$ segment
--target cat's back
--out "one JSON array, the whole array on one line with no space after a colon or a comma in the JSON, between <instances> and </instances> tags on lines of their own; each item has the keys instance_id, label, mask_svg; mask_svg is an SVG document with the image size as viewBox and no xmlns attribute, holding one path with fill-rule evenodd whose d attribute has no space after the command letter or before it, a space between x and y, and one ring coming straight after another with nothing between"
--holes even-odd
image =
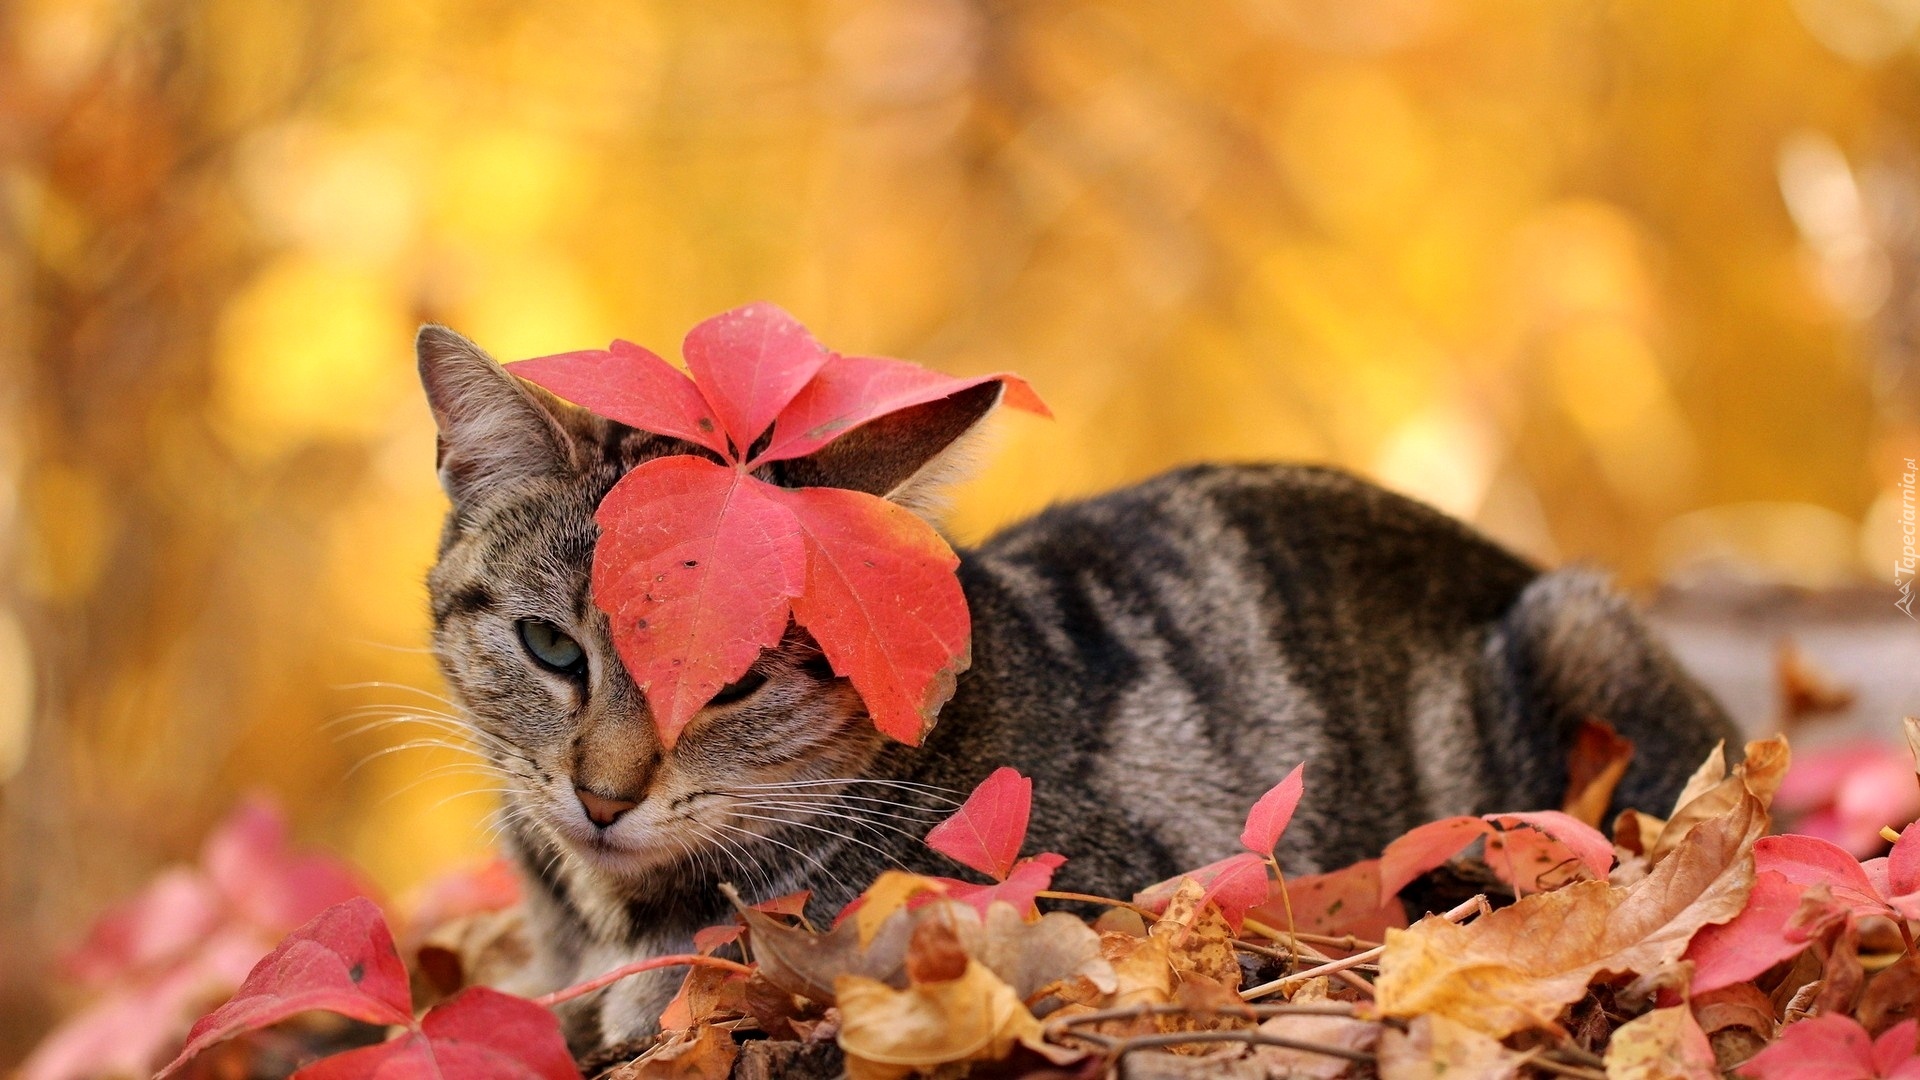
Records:
<instances>
[{"instance_id":1,"label":"cat's back","mask_svg":"<svg viewBox=\"0 0 1920 1080\"><path fill-rule=\"evenodd\" d=\"M1309 799L1295 866L1373 855L1382 836L1478 798L1472 688L1466 678L1494 624L1537 572L1443 514L1336 470L1301 466L1200 466L1182 469L1096 499L1051 508L966 554L961 575L974 610L976 661L951 709L971 744L955 752L1015 762L1078 796L1060 803L1060 831L1085 832L1067 819L1095 804L1124 808L1109 829L1154 837L1158 860L1188 866L1229 853L1247 804L1296 762L1311 760L1310 791L1370 791L1364 815L1335 813L1329 801ZM1084 847L1098 837L1064 837Z\"/></svg>"}]
</instances>

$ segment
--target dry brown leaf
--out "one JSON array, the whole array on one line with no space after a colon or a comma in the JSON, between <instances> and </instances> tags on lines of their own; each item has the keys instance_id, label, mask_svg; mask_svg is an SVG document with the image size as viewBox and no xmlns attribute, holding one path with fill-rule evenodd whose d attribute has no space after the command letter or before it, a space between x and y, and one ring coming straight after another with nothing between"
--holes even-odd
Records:
<instances>
[{"instance_id":1,"label":"dry brown leaf","mask_svg":"<svg viewBox=\"0 0 1920 1080\"><path fill-rule=\"evenodd\" d=\"M1604 1055L1607 1080L1718 1080L1720 1075L1709 1040L1685 1004L1652 1011L1627 1023L1615 1031Z\"/></svg>"},{"instance_id":2,"label":"dry brown leaf","mask_svg":"<svg viewBox=\"0 0 1920 1080\"><path fill-rule=\"evenodd\" d=\"M1382 1025L1349 1017L1334 1016L1280 1015L1266 1019L1257 1029L1264 1034L1363 1052L1372 1049L1381 1036ZM1274 1046L1257 1046L1252 1057L1266 1065L1269 1075L1308 1080L1335 1080L1352 1074L1357 1064L1349 1059L1308 1051Z\"/></svg>"},{"instance_id":3,"label":"dry brown leaf","mask_svg":"<svg viewBox=\"0 0 1920 1080\"><path fill-rule=\"evenodd\" d=\"M1725 815L1750 792L1764 808L1768 808L1790 763L1791 757L1785 737L1777 736L1747 743L1745 761L1690 797L1684 792L1649 853L1652 862L1657 864L1676 848L1688 833L1700 822ZM1688 793L1710 775L1708 767L1723 760L1720 747L1688 784Z\"/></svg>"},{"instance_id":4,"label":"dry brown leaf","mask_svg":"<svg viewBox=\"0 0 1920 1080\"><path fill-rule=\"evenodd\" d=\"M953 903L955 927L965 950L1010 985L1024 1001L1032 1001L1036 996L1069 988L1090 990L1099 995L1113 992L1117 986L1114 970L1102 954L1101 937L1078 918L1063 912L1053 912L1029 923L1010 904L992 904L983 923L971 907ZM1075 994L1076 999L1091 995Z\"/></svg>"},{"instance_id":5,"label":"dry brown leaf","mask_svg":"<svg viewBox=\"0 0 1920 1080\"><path fill-rule=\"evenodd\" d=\"M841 976L856 975L905 987L904 958L914 925L913 913L897 911L881 924L864 947L855 920L849 918L825 934L787 925L781 920L744 906L729 886L722 886L750 931L754 958L763 977L787 992L824 1004L834 1003L834 984Z\"/></svg>"},{"instance_id":6,"label":"dry brown leaf","mask_svg":"<svg viewBox=\"0 0 1920 1080\"><path fill-rule=\"evenodd\" d=\"M1910 954L1872 976L1860 998L1855 1014L1869 1033L1876 1036L1890 1027L1914 1016L1920 1009L1920 957Z\"/></svg>"},{"instance_id":7,"label":"dry brown leaf","mask_svg":"<svg viewBox=\"0 0 1920 1080\"><path fill-rule=\"evenodd\" d=\"M1751 984L1743 983L1718 989L1696 997L1692 1003L1696 1020L1709 1039L1719 1068L1724 1072L1749 1059L1772 1039L1778 1026L1769 997Z\"/></svg>"},{"instance_id":8,"label":"dry brown leaf","mask_svg":"<svg viewBox=\"0 0 1920 1080\"><path fill-rule=\"evenodd\" d=\"M904 908L913 897L926 893L944 893L944 886L930 878L897 870L886 870L861 894L862 902L851 917L857 928L860 947L868 947L887 919Z\"/></svg>"},{"instance_id":9,"label":"dry brown leaf","mask_svg":"<svg viewBox=\"0 0 1920 1080\"><path fill-rule=\"evenodd\" d=\"M1233 944L1233 932L1217 906L1204 903L1205 887L1188 878L1177 889L1159 920L1149 928L1149 936L1162 942L1177 977L1184 980L1196 976L1209 979L1231 990L1239 989L1241 972Z\"/></svg>"},{"instance_id":10,"label":"dry brown leaf","mask_svg":"<svg viewBox=\"0 0 1920 1080\"><path fill-rule=\"evenodd\" d=\"M469 985L483 985L513 991L534 991L539 975L530 970L533 953L527 937L523 911L518 907L454 917L437 925L422 941L414 953L415 967L439 996L449 996Z\"/></svg>"},{"instance_id":11,"label":"dry brown leaf","mask_svg":"<svg viewBox=\"0 0 1920 1080\"><path fill-rule=\"evenodd\" d=\"M739 1049L729 1033L708 1025L700 1025L692 1029L669 1033L638 1058L604 1074L603 1080L728 1080Z\"/></svg>"},{"instance_id":12,"label":"dry brown leaf","mask_svg":"<svg viewBox=\"0 0 1920 1080\"><path fill-rule=\"evenodd\" d=\"M1589 718L1580 723L1569 759L1569 776L1562 809L1566 813L1591 826L1600 827L1615 790L1634 754L1634 745L1604 721Z\"/></svg>"},{"instance_id":13,"label":"dry brown leaf","mask_svg":"<svg viewBox=\"0 0 1920 1080\"><path fill-rule=\"evenodd\" d=\"M1806 720L1845 711L1854 704L1856 696L1853 690L1839 683L1809 660L1793 640L1783 637L1776 649L1776 681L1781 703L1781 727L1789 732Z\"/></svg>"},{"instance_id":14,"label":"dry brown leaf","mask_svg":"<svg viewBox=\"0 0 1920 1080\"><path fill-rule=\"evenodd\" d=\"M1596 880L1529 897L1464 926L1431 915L1406 931L1389 931L1376 988L1376 1007L1382 1015L1412 1017L1433 1012L1498 1038L1527 1027L1554 1027L1561 1008L1579 999L1592 979L1602 973L1646 973L1676 961L1700 926L1729 920L1742 909L1754 876L1751 847L1767 826L1767 814L1750 793L1729 814L1700 823L1668 858L1634 886L1620 889Z\"/></svg>"},{"instance_id":15,"label":"dry brown leaf","mask_svg":"<svg viewBox=\"0 0 1920 1080\"><path fill-rule=\"evenodd\" d=\"M895 1080L939 1065L1004 1059L1017 1042L1064 1063L1079 1056L1042 1042L1041 1026L1010 987L979 962L970 960L959 978L913 985L902 991L862 976L844 976L835 985L842 1020L837 1040L845 1055L849 1080Z\"/></svg>"},{"instance_id":16,"label":"dry brown leaf","mask_svg":"<svg viewBox=\"0 0 1920 1080\"><path fill-rule=\"evenodd\" d=\"M1378 1070L1381 1080L1513 1080L1526 1058L1491 1037L1440 1016L1417 1016L1403 1033L1389 1026L1383 1031L1378 1046Z\"/></svg>"}]
</instances>

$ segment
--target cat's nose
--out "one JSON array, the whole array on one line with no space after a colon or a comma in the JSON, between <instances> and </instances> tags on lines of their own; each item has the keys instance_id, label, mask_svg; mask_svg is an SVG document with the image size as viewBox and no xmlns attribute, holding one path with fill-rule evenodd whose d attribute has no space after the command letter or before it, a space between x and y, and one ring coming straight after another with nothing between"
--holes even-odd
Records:
<instances>
[{"instance_id":1,"label":"cat's nose","mask_svg":"<svg viewBox=\"0 0 1920 1080\"><path fill-rule=\"evenodd\" d=\"M623 814L638 805L637 800L604 797L585 788L576 788L576 794L582 807L591 821L596 825L603 828L611 826Z\"/></svg>"}]
</instances>

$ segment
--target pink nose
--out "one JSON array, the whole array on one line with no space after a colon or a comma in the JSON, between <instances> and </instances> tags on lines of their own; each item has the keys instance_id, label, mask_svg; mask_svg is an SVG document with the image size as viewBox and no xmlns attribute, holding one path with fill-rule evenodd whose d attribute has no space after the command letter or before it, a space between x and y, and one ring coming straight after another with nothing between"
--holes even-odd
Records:
<instances>
[{"instance_id":1,"label":"pink nose","mask_svg":"<svg viewBox=\"0 0 1920 1080\"><path fill-rule=\"evenodd\" d=\"M590 820L596 825L603 828L611 826L621 815L638 805L637 801L628 799L604 797L584 788L576 788L577 797Z\"/></svg>"}]
</instances>

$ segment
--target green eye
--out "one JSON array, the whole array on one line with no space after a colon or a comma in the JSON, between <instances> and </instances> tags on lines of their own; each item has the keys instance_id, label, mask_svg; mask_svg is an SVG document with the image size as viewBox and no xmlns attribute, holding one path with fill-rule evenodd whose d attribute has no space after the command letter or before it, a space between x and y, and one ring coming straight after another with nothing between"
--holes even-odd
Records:
<instances>
[{"instance_id":1,"label":"green eye","mask_svg":"<svg viewBox=\"0 0 1920 1080\"><path fill-rule=\"evenodd\" d=\"M543 666L560 673L574 675L584 671L584 654L579 644L552 624L537 620L523 620L517 623L520 639L530 655Z\"/></svg>"}]
</instances>

